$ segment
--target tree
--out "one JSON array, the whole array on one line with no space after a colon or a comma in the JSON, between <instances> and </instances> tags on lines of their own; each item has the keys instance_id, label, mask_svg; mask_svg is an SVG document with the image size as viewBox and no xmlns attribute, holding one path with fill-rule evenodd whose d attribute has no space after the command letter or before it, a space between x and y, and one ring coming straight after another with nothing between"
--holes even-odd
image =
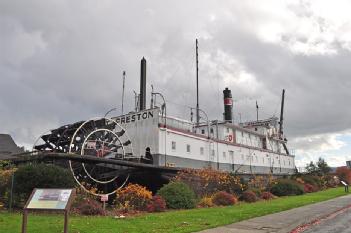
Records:
<instances>
[{"instance_id":1,"label":"tree","mask_svg":"<svg viewBox=\"0 0 351 233\"><path fill-rule=\"evenodd\" d=\"M321 175L327 175L331 170L331 169L328 165L323 158L320 157L318 160L317 164L318 172Z\"/></svg>"},{"instance_id":2,"label":"tree","mask_svg":"<svg viewBox=\"0 0 351 233\"><path fill-rule=\"evenodd\" d=\"M351 184L351 171L348 167L344 166L346 167L339 167L336 169L336 173L340 180L345 181L349 184Z\"/></svg>"},{"instance_id":3,"label":"tree","mask_svg":"<svg viewBox=\"0 0 351 233\"><path fill-rule=\"evenodd\" d=\"M315 175L316 174L317 174L318 169L317 167L313 162L312 160L310 163L306 165L306 167L307 173Z\"/></svg>"},{"instance_id":4,"label":"tree","mask_svg":"<svg viewBox=\"0 0 351 233\"><path fill-rule=\"evenodd\" d=\"M309 174L313 175L324 176L328 174L331 170L331 169L324 159L320 157L319 158L315 165L312 160L307 166L306 164L306 169Z\"/></svg>"}]
</instances>

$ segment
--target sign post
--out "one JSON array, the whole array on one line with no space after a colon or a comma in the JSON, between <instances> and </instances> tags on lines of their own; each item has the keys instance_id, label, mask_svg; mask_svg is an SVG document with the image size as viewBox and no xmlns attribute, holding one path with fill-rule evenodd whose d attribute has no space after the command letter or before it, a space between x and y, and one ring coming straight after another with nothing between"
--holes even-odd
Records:
<instances>
[{"instance_id":1,"label":"sign post","mask_svg":"<svg viewBox=\"0 0 351 233\"><path fill-rule=\"evenodd\" d=\"M101 196L101 200L103 203L103 209L105 212L106 204L107 200L108 202L108 195L103 195Z\"/></svg>"},{"instance_id":2,"label":"sign post","mask_svg":"<svg viewBox=\"0 0 351 233\"><path fill-rule=\"evenodd\" d=\"M25 206L23 211L22 228L22 233L27 233L27 226L28 214L29 210L38 211L42 210L49 211L64 211L64 233L68 233L68 216L72 201L73 201L73 197L74 189L37 189L35 188L32 193Z\"/></svg>"}]
</instances>

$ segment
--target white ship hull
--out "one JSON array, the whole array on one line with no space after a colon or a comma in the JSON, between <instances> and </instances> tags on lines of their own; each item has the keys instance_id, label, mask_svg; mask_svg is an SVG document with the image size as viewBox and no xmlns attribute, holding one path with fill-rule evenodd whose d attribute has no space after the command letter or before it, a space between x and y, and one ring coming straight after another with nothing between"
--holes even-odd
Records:
<instances>
[{"instance_id":1,"label":"white ship hull","mask_svg":"<svg viewBox=\"0 0 351 233\"><path fill-rule=\"evenodd\" d=\"M193 123L178 119L161 116L159 108L155 108L113 118L125 128L132 142L135 155L145 157L145 153L148 147L152 156L151 163L158 166L168 166L186 168L194 168L198 169L210 167L214 169L242 174L293 174L295 170L294 156L285 153L281 140L270 138L263 134L246 129L236 125L220 122L212 123L210 126L205 124L195 127Z\"/></svg>"}]
</instances>

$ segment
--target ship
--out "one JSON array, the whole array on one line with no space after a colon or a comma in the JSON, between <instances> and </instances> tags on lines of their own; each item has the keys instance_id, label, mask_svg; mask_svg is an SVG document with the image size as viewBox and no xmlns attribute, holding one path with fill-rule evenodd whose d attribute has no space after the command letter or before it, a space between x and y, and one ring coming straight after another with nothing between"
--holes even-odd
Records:
<instances>
[{"instance_id":1,"label":"ship","mask_svg":"<svg viewBox=\"0 0 351 233\"><path fill-rule=\"evenodd\" d=\"M283 132L283 121L285 90L282 91L281 109L280 118L258 119L258 113L256 120L237 124L233 121L233 102L231 90L227 87L223 91L223 120L210 120L205 112L197 106L193 108L196 112L194 120L189 120L167 115L167 103L161 93L152 91L151 96L150 107L146 108L146 61L144 57L141 61L140 84L140 93L136 95L134 109L126 114L109 117L113 109L107 112L104 117L100 117L65 125L41 135L34 144L30 160L41 160L65 160L63 166L69 166L75 180L84 190L98 196L113 194L128 182L142 183L152 190L156 190L182 169L212 169L226 172L245 177L260 175L285 176L296 173L295 157L288 149L287 140ZM91 192L91 186L105 191L98 193ZM158 106L155 100L157 96L163 100L163 104ZM197 86L197 102L198 100L198 84Z\"/></svg>"},{"instance_id":2,"label":"ship","mask_svg":"<svg viewBox=\"0 0 351 233\"><path fill-rule=\"evenodd\" d=\"M136 155L140 155L145 162L157 166L200 169L209 168L239 174L264 174L287 175L295 173L295 156L290 153L287 144L287 140L283 133L283 115L285 91L283 89L280 119L273 117L268 119L251 121L237 124L233 123L233 101L231 91L227 87L223 91L223 103L224 111L222 120L210 120L205 117L196 116L196 122L166 115L166 102L161 106L154 106L154 99L157 93L151 92L151 107L146 110L146 61L143 57L141 61L140 90L135 110L127 114L111 117L127 131L133 145L133 150ZM194 108L199 115L199 109ZM200 122L200 118L206 120Z\"/></svg>"}]
</instances>

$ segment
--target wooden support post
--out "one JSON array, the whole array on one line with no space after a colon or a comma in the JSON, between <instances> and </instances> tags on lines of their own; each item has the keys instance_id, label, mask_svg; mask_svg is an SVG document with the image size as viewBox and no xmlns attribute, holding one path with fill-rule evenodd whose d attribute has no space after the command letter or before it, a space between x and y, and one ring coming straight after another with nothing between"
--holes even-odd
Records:
<instances>
[{"instance_id":1,"label":"wooden support post","mask_svg":"<svg viewBox=\"0 0 351 233\"><path fill-rule=\"evenodd\" d=\"M26 233L27 231L27 222L28 216L27 218L28 214L28 211L26 210L23 211L22 227L22 233Z\"/></svg>"},{"instance_id":2,"label":"wooden support post","mask_svg":"<svg viewBox=\"0 0 351 233\"><path fill-rule=\"evenodd\" d=\"M64 233L68 233L68 210L65 210L64 223Z\"/></svg>"}]
</instances>

